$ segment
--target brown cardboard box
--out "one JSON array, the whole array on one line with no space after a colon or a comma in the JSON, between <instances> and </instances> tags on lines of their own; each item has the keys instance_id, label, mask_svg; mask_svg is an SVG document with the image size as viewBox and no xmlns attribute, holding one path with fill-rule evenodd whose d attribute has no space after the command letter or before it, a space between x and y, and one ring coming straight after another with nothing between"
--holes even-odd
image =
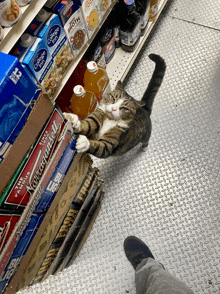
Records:
<instances>
[{"instance_id":1,"label":"brown cardboard box","mask_svg":"<svg viewBox=\"0 0 220 294\"><path fill-rule=\"evenodd\" d=\"M24 157L31 146L34 142L39 133L49 117L54 107L54 106L46 93L42 92L36 102L28 118L27 122L17 138L15 142L10 149L5 159L0 165L0 194L3 192L13 175L19 166Z\"/></svg>"},{"instance_id":2,"label":"brown cardboard box","mask_svg":"<svg viewBox=\"0 0 220 294\"><path fill-rule=\"evenodd\" d=\"M74 197L88 171L90 166L92 165L92 161L89 155L85 154L81 155L77 154L59 190L46 215L27 252L23 258L19 267L15 275L7 287L5 293L14 293L19 290L29 285L33 279L36 275L47 253L50 246L56 235Z\"/></svg>"}]
</instances>

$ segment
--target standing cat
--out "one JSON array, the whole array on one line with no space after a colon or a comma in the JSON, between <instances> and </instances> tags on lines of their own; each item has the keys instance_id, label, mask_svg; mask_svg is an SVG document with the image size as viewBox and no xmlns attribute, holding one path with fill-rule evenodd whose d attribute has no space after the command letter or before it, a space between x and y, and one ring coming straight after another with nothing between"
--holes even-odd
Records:
<instances>
[{"instance_id":1,"label":"standing cat","mask_svg":"<svg viewBox=\"0 0 220 294\"><path fill-rule=\"evenodd\" d=\"M165 73L166 65L163 59L159 56L154 54L150 54L149 58L154 61L156 65L151 79L141 101L136 100L125 91L121 82L119 81L114 91L112 91L103 98L99 107L85 119L80 121L77 115L73 114L65 114L66 118L71 120L76 133L80 134L77 141L76 148L78 152L87 152L99 158L106 158L110 156L116 156L124 154L141 142L142 143L143 151L147 147L151 132L152 127L150 118L153 102L157 92L161 84Z\"/></svg>"}]
</instances>

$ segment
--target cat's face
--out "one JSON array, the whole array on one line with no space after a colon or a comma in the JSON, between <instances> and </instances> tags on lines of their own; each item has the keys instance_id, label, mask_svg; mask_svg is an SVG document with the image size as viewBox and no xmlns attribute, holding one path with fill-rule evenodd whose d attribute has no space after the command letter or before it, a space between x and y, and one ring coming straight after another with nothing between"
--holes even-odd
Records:
<instances>
[{"instance_id":1,"label":"cat's face","mask_svg":"<svg viewBox=\"0 0 220 294\"><path fill-rule=\"evenodd\" d=\"M103 98L101 102L100 107L106 114L109 119L119 120L123 120L127 122L131 121L134 117L137 111L142 105L127 93L123 88L122 84L120 83L119 83L114 91L112 91Z\"/></svg>"}]
</instances>

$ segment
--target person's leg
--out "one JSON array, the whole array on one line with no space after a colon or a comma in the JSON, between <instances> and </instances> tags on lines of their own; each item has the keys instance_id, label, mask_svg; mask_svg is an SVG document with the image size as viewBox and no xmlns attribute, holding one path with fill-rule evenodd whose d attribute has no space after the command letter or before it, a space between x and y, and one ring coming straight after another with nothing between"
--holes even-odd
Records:
<instances>
[{"instance_id":1,"label":"person's leg","mask_svg":"<svg viewBox=\"0 0 220 294\"><path fill-rule=\"evenodd\" d=\"M141 263L137 266L135 274L135 279L137 294L151 294L155 293L156 294L193 294L193 291L188 287L181 281L168 272L168 271L164 269L163 265L153 259L149 257L150 258L143 259Z\"/></svg>"},{"instance_id":2,"label":"person's leg","mask_svg":"<svg viewBox=\"0 0 220 294\"><path fill-rule=\"evenodd\" d=\"M150 250L146 244L139 239L133 236L127 237L124 242L124 250L127 257L136 271L135 274L135 280L136 284L137 294L193 294L193 291L189 288L182 282L176 278L164 269L163 265L156 261Z\"/></svg>"}]
</instances>

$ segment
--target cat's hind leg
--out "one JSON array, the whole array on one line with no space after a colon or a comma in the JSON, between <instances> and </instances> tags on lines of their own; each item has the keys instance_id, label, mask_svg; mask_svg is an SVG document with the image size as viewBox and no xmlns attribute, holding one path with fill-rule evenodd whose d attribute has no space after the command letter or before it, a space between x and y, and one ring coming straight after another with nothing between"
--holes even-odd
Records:
<instances>
[{"instance_id":1,"label":"cat's hind leg","mask_svg":"<svg viewBox=\"0 0 220 294\"><path fill-rule=\"evenodd\" d=\"M143 152L147 151L148 143L150 142L146 141L148 142L143 142L141 148Z\"/></svg>"}]
</instances>

